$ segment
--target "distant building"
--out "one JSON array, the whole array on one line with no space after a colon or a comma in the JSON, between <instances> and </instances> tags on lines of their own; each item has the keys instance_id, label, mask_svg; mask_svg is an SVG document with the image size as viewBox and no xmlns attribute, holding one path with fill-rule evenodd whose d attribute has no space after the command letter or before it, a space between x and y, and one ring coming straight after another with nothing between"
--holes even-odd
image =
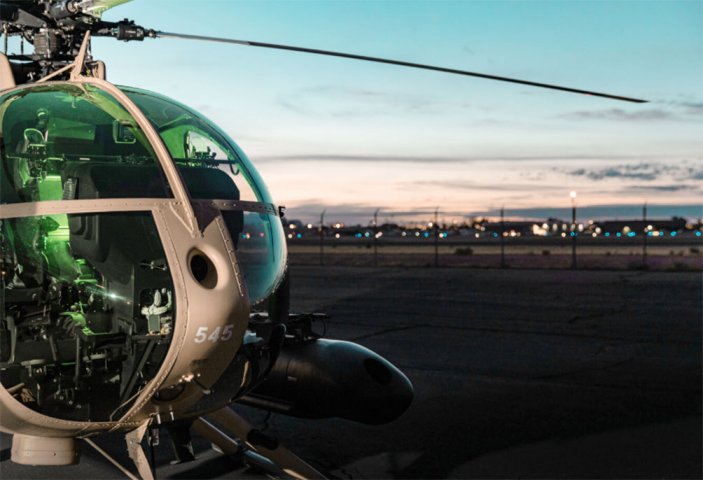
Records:
<instances>
[{"instance_id":1,"label":"distant building","mask_svg":"<svg viewBox=\"0 0 703 480\"><path fill-rule=\"evenodd\" d=\"M603 234L614 234L618 233L625 234L629 234L633 232L636 234L641 234L646 231L649 232L677 232L686 228L686 220L682 218L675 218L666 220L658 219L653 219L645 221L641 219L633 220L619 220L598 222L597 225Z\"/></svg>"},{"instance_id":2,"label":"distant building","mask_svg":"<svg viewBox=\"0 0 703 480\"><path fill-rule=\"evenodd\" d=\"M537 224L533 221L507 221L503 222L488 222L483 225L487 234L497 234L499 237L501 233L505 232L506 236L526 236L534 234L535 227Z\"/></svg>"}]
</instances>

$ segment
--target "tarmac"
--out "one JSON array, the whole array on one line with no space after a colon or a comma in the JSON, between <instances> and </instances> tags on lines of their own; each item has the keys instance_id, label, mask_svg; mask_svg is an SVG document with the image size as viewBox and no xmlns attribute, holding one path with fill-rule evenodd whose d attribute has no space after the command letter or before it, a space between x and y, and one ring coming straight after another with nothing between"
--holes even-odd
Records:
<instances>
[{"instance_id":1,"label":"tarmac","mask_svg":"<svg viewBox=\"0 0 703 480\"><path fill-rule=\"evenodd\" d=\"M355 341L376 351L401 368L415 385L415 400L407 413L391 424L373 427L337 419L305 420L275 415L271 417L244 407L238 409L308 462L335 478L701 478L703 449L701 413L703 278L700 272L521 270L441 268L382 268L294 265L291 270L293 312L325 312L333 316L327 326L327 337ZM158 478L264 478L211 450L206 442L197 440L198 460L188 465L168 465L172 457L165 440L157 450ZM0 436L0 474L1 478L120 478L120 473L86 446L80 466L55 469L20 467L9 462L9 436ZM125 458L117 438L106 437L99 441L110 453Z\"/></svg>"}]
</instances>

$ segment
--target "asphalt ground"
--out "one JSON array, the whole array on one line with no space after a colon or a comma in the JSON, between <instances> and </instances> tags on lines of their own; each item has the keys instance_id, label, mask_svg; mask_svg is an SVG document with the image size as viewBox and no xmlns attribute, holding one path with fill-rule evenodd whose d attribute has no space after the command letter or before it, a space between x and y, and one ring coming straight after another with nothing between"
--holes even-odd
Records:
<instances>
[{"instance_id":1,"label":"asphalt ground","mask_svg":"<svg viewBox=\"0 0 703 480\"><path fill-rule=\"evenodd\" d=\"M701 415L703 280L700 272L524 270L425 268L294 267L291 271L292 309L299 312L321 311L331 314L326 336L359 342L391 360L406 373L415 386L415 401L403 417L390 424L373 428L338 419L303 420L277 415L269 417L249 409L240 410L310 463L337 478L701 478L703 449ZM165 437L156 452L158 478L217 478L262 477L242 469L236 462L211 450L205 441L195 439L199 457L195 463L173 466ZM0 478L119 478L119 472L86 446L80 466L42 470L9 463L9 437L0 437ZM99 439L105 449L126 460L118 436Z\"/></svg>"}]
</instances>

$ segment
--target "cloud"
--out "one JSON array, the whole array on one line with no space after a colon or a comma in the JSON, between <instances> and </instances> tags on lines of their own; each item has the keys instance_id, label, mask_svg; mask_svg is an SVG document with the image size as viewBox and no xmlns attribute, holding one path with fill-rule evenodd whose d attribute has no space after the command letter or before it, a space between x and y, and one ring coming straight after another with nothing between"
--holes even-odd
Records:
<instances>
[{"instance_id":1,"label":"cloud","mask_svg":"<svg viewBox=\"0 0 703 480\"><path fill-rule=\"evenodd\" d=\"M666 185L643 185L631 186L626 188L627 191L636 192L667 192L690 191L696 191L700 189L699 185L685 184L670 184Z\"/></svg>"},{"instance_id":2,"label":"cloud","mask_svg":"<svg viewBox=\"0 0 703 480\"><path fill-rule=\"evenodd\" d=\"M434 214L434 210L426 207L421 207L415 208L411 207L401 210L395 210L389 207L381 205L372 205L341 203L333 203L329 204L316 199L305 200L298 204L290 207L286 209L286 217L290 219L303 218L311 221L315 219L319 222L320 215L324 211L326 212L325 219L332 221L343 219L350 221L359 222L364 225L371 220L378 209L379 216L383 218L394 217L406 217L418 215L429 215ZM456 212L442 212L446 214L459 214Z\"/></svg>"},{"instance_id":3,"label":"cloud","mask_svg":"<svg viewBox=\"0 0 703 480\"><path fill-rule=\"evenodd\" d=\"M677 121L697 121L699 116L703 115L703 103L700 99L689 96L682 96L681 99L671 100L657 100L649 104L656 107L648 108L637 107L634 109L613 108L604 110L577 111L564 114L559 117L563 118L581 120L601 120L620 121L643 122L650 122L674 120Z\"/></svg>"},{"instance_id":4,"label":"cloud","mask_svg":"<svg viewBox=\"0 0 703 480\"><path fill-rule=\"evenodd\" d=\"M398 113L419 112L426 114L446 112L446 106L429 95L388 92L363 88L353 88L341 86L325 85L319 85L315 87L302 88L288 93L277 100L278 105L287 110L300 114L339 117L360 117L372 115L397 115ZM454 106L463 109L472 108L466 103Z\"/></svg>"},{"instance_id":5,"label":"cloud","mask_svg":"<svg viewBox=\"0 0 703 480\"><path fill-rule=\"evenodd\" d=\"M681 104L685 109L687 113L692 114L700 115L703 114L703 102L682 102Z\"/></svg>"},{"instance_id":6,"label":"cloud","mask_svg":"<svg viewBox=\"0 0 703 480\"><path fill-rule=\"evenodd\" d=\"M665 164L658 162L641 162L634 164L630 164L616 165L611 167L595 169L578 168L574 170L566 171L567 174L578 177L584 177L594 181L606 179L618 179L648 181L652 181L664 178L668 178L680 181L684 181L692 179L703 179L703 165L692 165L688 163Z\"/></svg>"},{"instance_id":7,"label":"cloud","mask_svg":"<svg viewBox=\"0 0 703 480\"><path fill-rule=\"evenodd\" d=\"M654 180L663 174L664 169L661 164L651 163L640 163L633 165L621 165L595 170L588 170L584 168L573 170L567 173L573 176L582 176L594 180L601 180L605 178L616 178L646 180Z\"/></svg>"},{"instance_id":8,"label":"cloud","mask_svg":"<svg viewBox=\"0 0 703 480\"><path fill-rule=\"evenodd\" d=\"M552 162L573 161L620 161L646 159L668 160L669 156L655 155L614 155L595 153L556 155L551 154L545 155L456 155L452 156L394 155L318 153L308 154L276 155L264 155L255 157L257 162L279 162L302 161L327 162L390 162L413 163L459 163L482 162L513 162L546 161Z\"/></svg>"},{"instance_id":9,"label":"cloud","mask_svg":"<svg viewBox=\"0 0 703 480\"><path fill-rule=\"evenodd\" d=\"M630 111L618 108L612 108L605 110L581 111L573 112L561 115L560 117L569 119L584 120L592 119L601 120L624 121L643 121L647 122L652 121L669 120L678 119L678 117L668 110L657 108L642 110Z\"/></svg>"},{"instance_id":10,"label":"cloud","mask_svg":"<svg viewBox=\"0 0 703 480\"><path fill-rule=\"evenodd\" d=\"M351 204L325 204L313 199L310 203L304 203L288 208L286 216L289 220L298 219L312 223L319 222L321 212L326 209L325 223L340 221L369 225L378 206ZM643 203L625 203L623 204L612 204L579 206L577 212L579 220L592 219L596 220L617 219L636 219L642 216ZM694 204L648 204L648 217L654 219L666 219L676 216L693 219L703 218L703 206ZM505 208L506 216L515 218L543 220L550 218L570 219L572 208L568 205L558 208L545 206L521 208ZM432 218L435 209L422 206L400 210L395 210L380 206L379 220L384 222L414 218ZM500 208L475 211L450 210L440 208L439 215L445 217L461 217L466 218L480 216L496 217L500 215Z\"/></svg>"},{"instance_id":11,"label":"cloud","mask_svg":"<svg viewBox=\"0 0 703 480\"><path fill-rule=\"evenodd\" d=\"M642 217L643 203L630 203L626 204L614 204L579 206L576 214L580 220L589 219L599 220L614 219L637 219ZM692 204L659 204L648 204L648 218L666 219L676 216L693 219L703 218L703 206ZM506 209L504 214L514 217L529 219L541 219L554 218L569 219L571 215L570 207L559 208L547 207L533 207L529 208ZM478 213L485 216L497 216L501 213L497 208Z\"/></svg>"},{"instance_id":12,"label":"cloud","mask_svg":"<svg viewBox=\"0 0 703 480\"><path fill-rule=\"evenodd\" d=\"M670 106L678 109L684 113L690 115L696 115L698 116L703 115L703 101L699 100L694 100L689 98L684 100L666 100L658 102L658 103Z\"/></svg>"},{"instance_id":13,"label":"cloud","mask_svg":"<svg viewBox=\"0 0 703 480\"><path fill-rule=\"evenodd\" d=\"M368 224L378 209L379 220L388 221L420 217L431 218L435 213L435 207L431 205L408 205L401 209L380 205L341 203L327 203L318 199L310 199L286 208L286 218L291 219L303 219L310 222L319 222L321 213L325 211L325 222L341 220L347 222L357 222L363 225ZM445 206L445 208L439 208L438 213L443 216L467 217L472 216L471 212L458 209L454 210Z\"/></svg>"},{"instance_id":14,"label":"cloud","mask_svg":"<svg viewBox=\"0 0 703 480\"><path fill-rule=\"evenodd\" d=\"M446 189L453 189L466 191L471 190L511 192L535 192L537 193L547 191L557 191L565 189L563 185L547 185L542 182L529 184L507 184L503 183L489 184L458 180L420 180L422 181L408 182L404 186L415 188L418 187L430 187Z\"/></svg>"},{"instance_id":15,"label":"cloud","mask_svg":"<svg viewBox=\"0 0 703 480\"><path fill-rule=\"evenodd\" d=\"M391 162L414 163L432 163L436 162L447 163L456 163L458 162L471 161L463 157L418 156L380 155L362 155L328 154L298 154L294 155L266 156L257 157L257 161L268 162L304 161L327 162Z\"/></svg>"}]
</instances>

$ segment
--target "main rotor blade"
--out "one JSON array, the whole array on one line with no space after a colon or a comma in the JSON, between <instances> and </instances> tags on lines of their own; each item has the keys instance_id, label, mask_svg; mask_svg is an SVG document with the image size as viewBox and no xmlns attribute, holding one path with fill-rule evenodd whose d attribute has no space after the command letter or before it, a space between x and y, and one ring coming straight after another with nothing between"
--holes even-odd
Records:
<instances>
[{"instance_id":1,"label":"main rotor blade","mask_svg":"<svg viewBox=\"0 0 703 480\"><path fill-rule=\"evenodd\" d=\"M152 31L149 36L155 37L184 39L215 42L306 53L337 57L407 67L442 72L452 74L481 78L554 90L600 97L635 103L647 103L647 100L633 98L543 83L468 71L389 59L324 50L292 46L226 38L204 36Z\"/></svg>"},{"instance_id":2,"label":"main rotor blade","mask_svg":"<svg viewBox=\"0 0 703 480\"><path fill-rule=\"evenodd\" d=\"M89 15L99 18L101 18L104 12L117 6L133 0L83 0L78 4L80 7L82 12Z\"/></svg>"}]
</instances>

